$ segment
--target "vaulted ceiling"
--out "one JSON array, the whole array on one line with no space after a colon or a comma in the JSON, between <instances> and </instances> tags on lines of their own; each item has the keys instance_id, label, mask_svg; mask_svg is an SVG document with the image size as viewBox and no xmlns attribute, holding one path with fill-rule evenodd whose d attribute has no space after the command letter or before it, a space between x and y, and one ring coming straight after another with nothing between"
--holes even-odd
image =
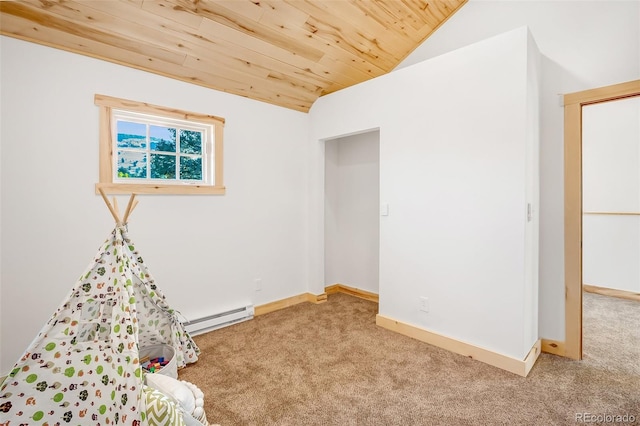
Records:
<instances>
[{"instance_id":1,"label":"vaulted ceiling","mask_svg":"<svg viewBox=\"0 0 640 426\"><path fill-rule=\"evenodd\" d=\"M318 97L389 72L462 6L468 0L26 0L22 1L0 1L0 34L98 58L211 88L301 111L307 111Z\"/></svg>"}]
</instances>

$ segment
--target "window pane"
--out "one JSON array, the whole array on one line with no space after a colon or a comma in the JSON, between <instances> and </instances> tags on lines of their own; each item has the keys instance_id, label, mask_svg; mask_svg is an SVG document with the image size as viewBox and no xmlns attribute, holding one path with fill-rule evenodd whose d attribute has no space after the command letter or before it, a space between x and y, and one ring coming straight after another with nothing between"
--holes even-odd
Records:
<instances>
[{"instance_id":1,"label":"window pane","mask_svg":"<svg viewBox=\"0 0 640 426\"><path fill-rule=\"evenodd\" d=\"M202 157L180 157L180 179L185 180L202 180Z\"/></svg>"},{"instance_id":2,"label":"window pane","mask_svg":"<svg viewBox=\"0 0 640 426\"><path fill-rule=\"evenodd\" d=\"M118 163L118 178L146 178L147 158L146 154L144 153L132 151L118 151L118 155L117 159Z\"/></svg>"},{"instance_id":3,"label":"window pane","mask_svg":"<svg viewBox=\"0 0 640 426\"><path fill-rule=\"evenodd\" d=\"M153 151L176 152L176 129L167 127L161 126L150 125L150 149Z\"/></svg>"},{"instance_id":4,"label":"window pane","mask_svg":"<svg viewBox=\"0 0 640 426\"><path fill-rule=\"evenodd\" d=\"M119 120L117 123L117 141L118 139L117 148L135 148L146 149L146 124Z\"/></svg>"},{"instance_id":5,"label":"window pane","mask_svg":"<svg viewBox=\"0 0 640 426\"><path fill-rule=\"evenodd\" d=\"M180 130L180 152L186 154L202 154L202 132L185 130Z\"/></svg>"},{"instance_id":6,"label":"window pane","mask_svg":"<svg viewBox=\"0 0 640 426\"><path fill-rule=\"evenodd\" d=\"M176 157L172 155L151 154L151 178L156 179L176 179Z\"/></svg>"}]
</instances>

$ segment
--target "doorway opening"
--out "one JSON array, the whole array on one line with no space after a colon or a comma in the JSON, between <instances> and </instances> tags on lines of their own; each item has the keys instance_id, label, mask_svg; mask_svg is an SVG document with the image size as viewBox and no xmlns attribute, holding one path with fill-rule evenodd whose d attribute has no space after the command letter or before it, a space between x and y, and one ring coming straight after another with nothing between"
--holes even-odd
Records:
<instances>
[{"instance_id":1,"label":"doorway opening","mask_svg":"<svg viewBox=\"0 0 640 426\"><path fill-rule=\"evenodd\" d=\"M630 82L569 94L564 96L565 120L565 155L564 160L565 180L564 184L565 192L565 316L565 338L564 347L559 347L555 353L574 359L583 359L583 299L582 295L583 289L583 171L582 167L583 119L583 107L636 96L640 96L640 79Z\"/></svg>"},{"instance_id":2,"label":"doorway opening","mask_svg":"<svg viewBox=\"0 0 640 426\"><path fill-rule=\"evenodd\" d=\"M366 294L377 295L379 291L379 271L380 183L380 137L379 130L375 130L325 141L325 222L324 231L325 263L324 267L325 287L337 285Z\"/></svg>"}]
</instances>

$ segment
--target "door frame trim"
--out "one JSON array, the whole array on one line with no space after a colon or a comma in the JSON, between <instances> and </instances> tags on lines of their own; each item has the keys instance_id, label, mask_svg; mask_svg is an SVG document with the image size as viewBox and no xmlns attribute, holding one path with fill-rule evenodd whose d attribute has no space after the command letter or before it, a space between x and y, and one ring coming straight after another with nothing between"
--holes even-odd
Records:
<instances>
[{"instance_id":1,"label":"door frame trim","mask_svg":"<svg viewBox=\"0 0 640 426\"><path fill-rule=\"evenodd\" d=\"M564 95L564 231L565 300L565 331L564 356L570 358L578 360L582 359L582 107L586 105L601 103L640 95L640 79L627 82L568 94Z\"/></svg>"}]
</instances>

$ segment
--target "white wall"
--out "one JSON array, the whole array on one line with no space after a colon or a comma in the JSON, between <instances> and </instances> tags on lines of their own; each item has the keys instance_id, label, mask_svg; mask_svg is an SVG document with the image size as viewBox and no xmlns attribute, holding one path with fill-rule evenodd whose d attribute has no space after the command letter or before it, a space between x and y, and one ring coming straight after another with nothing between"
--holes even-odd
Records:
<instances>
[{"instance_id":1,"label":"white wall","mask_svg":"<svg viewBox=\"0 0 640 426\"><path fill-rule=\"evenodd\" d=\"M541 57L531 33L528 33L528 43L536 48L528 49L526 133L525 175L526 187L526 197L532 205L527 206L527 220L525 230L525 266L524 324L525 342L536 341L539 337L538 317L539 305L539 241L540 171L540 92L541 70Z\"/></svg>"},{"instance_id":2,"label":"white wall","mask_svg":"<svg viewBox=\"0 0 640 426\"><path fill-rule=\"evenodd\" d=\"M129 224L131 235L172 306L188 318L252 302L261 304L306 292L307 179L305 164L308 135L308 115L50 48L2 37L1 64L1 194L2 268L1 355L0 375L9 369L61 302L113 227L113 221L101 198L93 193L98 177L98 110L92 99L97 93L225 117L225 196L142 196ZM254 278L262 278L263 290L254 292Z\"/></svg>"},{"instance_id":3,"label":"white wall","mask_svg":"<svg viewBox=\"0 0 640 426\"><path fill-rule=\"evenodd\" d=\"M379 285L379 132L374 131L326 141L325 164L325 284L330 285L338 283L378 294Z\"/></svg>"},{"instance_id":4,"label":"white wall","mask_svg":"<svg viewBox=\"0 0 640 426\"><path fill-rule=\"evenodd\" d=\"M324 154L321 140L373 128L380 128L380 202L389 204L390 214L380 220L380 314L523 360L535 340L528 338L531 319L525 319L526 286L535 284L525 282L525 236L527 196L526 175L529 92L527 81L530 76L528 49L534 49L526 28L522 28L320 98L311 109L311 142L310 167L312 203L311 211L322 211ZM419 312L419 296L430 298L430 313ZM323 234L315 234L310 246L321 245Z\"/></svg>"},{"instance_id":5,"label":"white wall","mask_svg":"<svg viewBox=\"0 0 640 426\"><path fill-rule=\"evenodd\" d=\"M583 212L640 212L640 98L636 97L583 107L583 131L582 138L583 160ZM640 216L604 215L584 214L583 219L583 282L587 284L640 293Z\"/></svg>"},{"instance_id":6,"label":"white wall","mask_svg":"<svg viewBox=\"0 0 640 426\"><path fill-rule=\"evenodd\" d=\"M564 340L564 251L563 132L563 110L558 95L633 80L640 78L640 1L477 1L471 0L409 56L398 68L407 66L523 25L528 26L542 54L540 180L540 313L539 318L540 336L549 339Z\"/></svg>"},{"instance_id":7,"label":"white wall","mask_svg":"<svg viewBox=\"0 0 640 426\"><path fill-rule=\"evenodd\" d=\"M339 139L334 139L325 142L325 159L324 182L325 197L324 210L324 286L339 283L339 278L341 266L341 258L339 224L340 214L340 190L338 144Z\"/></svg>"}]
</instances>

